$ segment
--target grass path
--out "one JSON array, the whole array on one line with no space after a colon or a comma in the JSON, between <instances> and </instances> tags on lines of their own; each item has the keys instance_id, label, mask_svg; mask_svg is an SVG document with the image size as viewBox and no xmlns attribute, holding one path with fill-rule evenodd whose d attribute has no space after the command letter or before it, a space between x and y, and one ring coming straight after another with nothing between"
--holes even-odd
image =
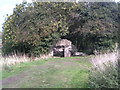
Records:
<instances>
[{"instance_id":1,"label":"grass path","mask_svg":"<svg viewBox=\"0 0 120 90\"><path fill-rule=\"evenodd\" d=\"M2 83L3 87L16 88L50 88L86 88L88 87L87 83L88 77L88 73L89 75L87 68L91 66L89 62L87 57L71 57L69 58L59 58L49 59L42 61L35 61L34 63L32 62L28 64L24 65L20 64L18 68L17 64L16 67L15 65L13 70L14 72L10 74L6 74L8 73L6 72L2 74L7 76L5 78L3 75L3 78ZM26 66L26 68L22 68L22 66ZM17 72L14 69L18 70ZM22 71L18 72L20 70Z\"/></svg>"}]
</instances>

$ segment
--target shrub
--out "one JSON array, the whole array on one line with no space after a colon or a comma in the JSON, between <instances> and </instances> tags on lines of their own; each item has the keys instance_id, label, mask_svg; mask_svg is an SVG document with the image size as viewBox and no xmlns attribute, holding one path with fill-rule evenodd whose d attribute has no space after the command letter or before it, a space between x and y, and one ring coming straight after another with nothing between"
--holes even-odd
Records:
<instances>
[{"instance_id":1,"label":"shrub","mask_svg":"<svg viewBox=\"0 0 120 90\"><path fill-rule=\"evenodd\" d=\"M119 88L118 79L118 68L119 70L118 65L118 58L117 60L118 56L118 53L114 52L114 53L105 54L101 55L99 55L93 58L92 61L93 66L90 71L89 82L90 88Z\"/></svg>"}]
</instances>

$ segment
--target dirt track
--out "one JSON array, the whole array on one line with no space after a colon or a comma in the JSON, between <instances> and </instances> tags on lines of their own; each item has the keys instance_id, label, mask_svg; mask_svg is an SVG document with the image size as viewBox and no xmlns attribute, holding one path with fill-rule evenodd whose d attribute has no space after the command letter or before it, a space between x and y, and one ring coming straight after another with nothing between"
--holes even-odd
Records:
<instances>
[{"instance_id":1,"label":"dirt track","mask_svg":"<svg viewBox=\"0 0 120 90\"><path fill-rule=\"evenodd\" d=\"M33 66L29 68L30 69L23 72L18 75L16 75L3 79L2 82L3 87L14 88L20 88L25 87L30 88L34 87L38 88L43 87L52 87L57 86L55 87L60 87L59 84L63 87L69 87L69 85L65 85L65 83L70 81L72 77L72 74L71 71L78 70L80 68L85 68L82 65L76 62L77 60L81 60L77 58L77 59L61 60L54 60L49 61L46 63L42 65ZM65 72L68 71L67 73ZM71 75L69 75L70 73ZM58 85L57 83L58 81Z\"/></svg>"}]
</instances>

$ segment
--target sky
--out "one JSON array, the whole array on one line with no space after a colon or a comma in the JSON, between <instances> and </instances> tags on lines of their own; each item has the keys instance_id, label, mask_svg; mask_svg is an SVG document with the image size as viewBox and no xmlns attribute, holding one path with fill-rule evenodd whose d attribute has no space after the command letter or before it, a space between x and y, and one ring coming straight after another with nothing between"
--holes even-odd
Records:
<instances>
[{"instance_id":1,"label":"sky","mask_svg":"<svg viewBox=\"0 0 120 90\"><path fill-rule=\"evenodd\" d=\"M0 5L0 31L2 31L2 25L5 21L5 18L6 14L11 15L13 11L13 8L15 8L15 5L18 4L22 3L23 0L1 0ZM25 0L28 2L32 2L32 0ZM115 0L116 2L120 1L120 0Z\"/></svg>"},{"instance_id":2,"label":"sky","mask_svg":"<svg viewBox=\"0 0 120 90\"><path fill-rule=\"evenodd\" d=\"M6 14L11 15L13 13L13 9L14 9L16 4L18 4L22 3L23 0L0 0L0 31L2 31L2 25L5 21L5 18ZM25 1L31 2L31 0L27 0Z\"/></svg>"}]
</instances>

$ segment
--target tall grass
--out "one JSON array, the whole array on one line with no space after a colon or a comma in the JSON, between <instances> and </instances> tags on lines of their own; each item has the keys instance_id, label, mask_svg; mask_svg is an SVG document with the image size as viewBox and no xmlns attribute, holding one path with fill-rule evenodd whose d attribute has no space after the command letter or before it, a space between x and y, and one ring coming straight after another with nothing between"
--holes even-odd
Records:
<instances>
[{"instance_id":1,"label":"tall grass","mask_svg":"<svg viewBox=\"0 0 120 90\"><path fill-rule=\"evenodd\" d=\"M41 55L41 57L28 57L28 56L24 54L25 55L21 54L13 54L13 55L2 57L2 55L0 55L0 59L1 57L0 61L0 65L2 69L9 69L10 66L13 65L25 62L36 61L37 60L46 59L52 56L50 54L46 55Z\"/></svg>"},{"instance_id":2,"label":"tall grass","mask_svg":"<svg viewBox=\"0 0 120 90\"><path fill-rule=\"evenodd\" d=\"M93 58L92 58L91 62L93 65L93 66L90 71L89 84L91 89L92 88L119 88L118 77L118 68L119 70L118 63L118 52L116 51L113 52L104 54L97 55Z\"/></svg>"},{"instance_id":3,"label":"tall grass","mask_svg":"<svg viewBox=\"0 0 120 90\"><path fill-rule=\"evenodd\" d=\"M2 57L2 64L9 65L13 65L19 63L31 61L31 60L28 56L24 55L17 55L15 54L10 56L4 57Z\"/></svg>"},{"instance_id":4,"label":"tall grass","mask_svg":"<svg viewBox=\"0 0 120 90\"><path fill-rule=\"evenodd\" d=\"M1 60L0 59L0 63L2 70L6 69L4 70L9 70L12 64L13 65L20 63L32 61L30 60L32 59L25 55L18 55L14 54L14 55L4 57L0 56Z\"/></svg>"}]
</instances>

